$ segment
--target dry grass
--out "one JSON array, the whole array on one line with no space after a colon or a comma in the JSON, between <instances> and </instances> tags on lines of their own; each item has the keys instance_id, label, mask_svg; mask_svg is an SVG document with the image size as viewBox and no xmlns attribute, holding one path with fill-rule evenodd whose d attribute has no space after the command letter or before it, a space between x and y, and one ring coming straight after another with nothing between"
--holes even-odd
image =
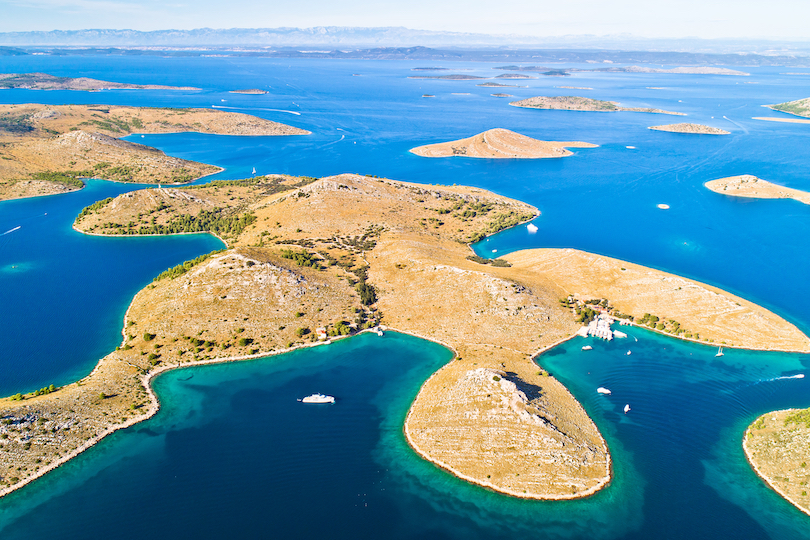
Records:
<instances>
[{"instance_id":1,"label":"dry grass","mask_svg":"<svg viewBox=\"0 0 810 540\"><path fill-rule=\"evenodd\" d=\"M810 205L810 193L803 191L774 184L751 175L742 175L709 181L704 186L717 193L733 196L749 198L774 199L792 199Z\"/></svg>"},{"instance_id":2,"label":"dry grass","mask_svg":"<svg viewBox=\"0 0 810 540\"><path fill-rule=\"evenodd\" d=\"M803 512L810 515L810 485L810 427L806 420L810 417L810 410L786 410L765 413L747 428L743 441L743 447L750 463L757 473L776 491ZM790 417L795 417L797 413L802 414L805 421L789 421Z\"/></svg>"},{"instance_id":3,"label":"dry grass","mask_svg":"<svg viewBox=\"0 0 810 540\"><path fill-rule=\"evenodd\" d=\"M596 428L571 394L530 360L536 352L570 336L579 326L557 300L573 293L607 297L625 312L701 303L690 322L707 335L755 316L748 336L730 331L735 343L752 345L771 331L780 335L785 348L807 349L807 338L776 316L742 303L731 295L658 272L630 265L622 272L619 261L565 250L541 250L508 255L512 267L495 267L471 256L466 242L538 215L534 207L475 188L418 185L346 174L319 180L273 177L179 189L147 190L120 196L77 222L77 228L100 234L119 231L97 225L143 218L165 223L174 215L211 208L256 218L228 240L231 248L148 286L136 295L128 311L121 348L104 358L89 377L45 396L18 401L0 400L0 417L14 419L0 446L0 477L10 490L75 454L104 434L152 415L158 405L148 388L148 378L161 370L204 362L260 356L314 343L313 330L321 326L336 334L378 323L442 342L461 355L424 384L410 412L406 431L415 450L457 475L505 493L534 498L564 498L586 495L610 480L609 454ZM481 368L498 370L526 396L499 385L500 391L469 374ZM365 280L376 289L376 303L363 305L358 287Z\"/></svg>"},{"instance_id":4,"label":"dry grass","mask_svg":"<svg viewBox=\"0 0 810 540\"><path fill-rule=\"evenodd\" d=\"M81 188L81 183L76 178L92 176L117 181L144 183L184 183L218 171L219 167L171 157L154 148L118 139L133 133L195 132L234 135L293 135L310 133L300 129L248 115L207 109L169 109L104 106L23 104L19 105L0 105L0 200L49 194L49 190L32 181L54 181L54 173L61 173L68 182L51 189L56 192Z\"/></svg>"},{"instance_id":5,"label":"dry grass","mask_svg":"<svg viewBox=\"0 0 810 540\"><path fill-rule=\"evenodd\" d=\"M443 143L422 146L409 150L414 154L426 157L440 157L461 156L481 158L545 158L564 157L573 154L565 148L593 148L597 145L581 142L565 142L543 141L531 138L505 129L495 128L469 138Z\"/></svg>"}]
</instances>

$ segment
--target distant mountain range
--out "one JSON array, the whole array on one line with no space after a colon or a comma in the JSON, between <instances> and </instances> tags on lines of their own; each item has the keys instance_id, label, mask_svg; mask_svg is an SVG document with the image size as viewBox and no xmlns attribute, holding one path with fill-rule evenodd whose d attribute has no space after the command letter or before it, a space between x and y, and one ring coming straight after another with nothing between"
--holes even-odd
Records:
<instances>
[{"instance_id":1,"label":"distant mountain range","mask_svg":"<svg viewBox=\"0 0 810 540\"><path fill-rule=\"evenodd\" d=\"M0 34L0 45L15 47L197 47L318 47L359 48L427 46L432 47L504 47L550 49L597 49L663 51L721 54L734 53L757 54L769 56L810 56L810 42L789 42L738 40L662 39L645 39L627 35L542 37L514 35L496 35L418 30L401 27L315 27L301 28L220 29L166 30L145 32L133 30L95 29L68 31L6 32Z\"/></svg>"}]
</instances>

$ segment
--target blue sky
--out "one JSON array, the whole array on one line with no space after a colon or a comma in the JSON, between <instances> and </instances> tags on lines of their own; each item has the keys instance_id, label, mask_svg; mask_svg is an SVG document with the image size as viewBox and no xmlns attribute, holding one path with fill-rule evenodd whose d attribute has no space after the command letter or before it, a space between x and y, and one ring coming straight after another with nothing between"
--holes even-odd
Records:
<instances>
[{"instance_id":1,"label":"blue sky","mask_svg":"<svg viewBox=\"0 0 810 540\"><path fill-rule=\"evenodd\" d=\"M457 0L294 0L164 0L0 0L0 31L67 30L94 28L124 28L140 30L211 28L230 28L340 26L402 26L417 29L543 36L630 34L641 37L762 38L810 40L810 0Z\"/></svg>"}]
</instances>

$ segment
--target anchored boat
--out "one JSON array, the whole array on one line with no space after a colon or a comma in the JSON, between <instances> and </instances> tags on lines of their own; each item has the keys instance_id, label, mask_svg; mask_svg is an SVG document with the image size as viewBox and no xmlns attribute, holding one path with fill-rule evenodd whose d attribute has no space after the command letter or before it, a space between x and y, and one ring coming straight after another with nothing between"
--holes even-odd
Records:
<instances>
[{"instance_id":1,"label":"anchored boat","mask_svg":"<svg viewBox=\"0 0 810 540\"><path fill-rule=\"evenodd\" d=\"M329 403L335 403L335 398L332 396L325 395L318 393L308 396L298 400L304 403L314 403L318 404Z\"/></svg>"}]
</instances>

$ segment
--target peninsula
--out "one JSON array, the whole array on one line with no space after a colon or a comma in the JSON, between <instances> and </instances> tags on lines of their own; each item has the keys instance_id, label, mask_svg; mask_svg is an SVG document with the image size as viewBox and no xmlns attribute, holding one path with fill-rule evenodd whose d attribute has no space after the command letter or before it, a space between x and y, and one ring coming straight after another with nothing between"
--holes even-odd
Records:
<instances>
[{"instance_id":1,"label":"peninsula","mask_svg":"<svg viewBox=\"0 0 810 540\"><path fill-rule=\"evenodd\" d=\"M600 100L582 97L572 96L539 96L517 101L511 102L510 105L526 108L579 111L598 112L618 112L623 111L652 113L685 116L685 113L666 111L661 109L649 108L638 108L620 107L618 102Z\"/></svg>"},{"instance_id":2,"label":"peninsula","mask_svg":"<svg viewBox=\"0 0 810 540\"><path fill-rule=\"evenodd\" d=\"M714 127L704 125L689 123L679 123L675 124L654 126L649 127L648 129L659 131L663 131L676 133L697 134L722 135L728 135L730 132Z\"/></svg>"},{"instance_id":3,"label":"peninsula","mask_svg":"<svg viewBox=\"0 0 810 540\"><path fill-rule=\"evenodd\" d=\"M810 459L810 409L798 410L792 409L766 413L761 416L746 429L743 439L743 448L750 464L757 474L773 489L804 513L810 515L810 497L808 493L810 477L808 466Z\"/></svg>"},{"instance_id":4,"label":"peninsula","mask_svg":"<svg viewBox=\"0 0 810 540\"><path fill-rule=\"evenodd\" d=\"M810 118L810 97L798 100L772 105L767 105L766 107L776 111L782 112L805 118Z\"/></svg>"},{"instance_id":5,"label":"peninsula","mask_svg":"<svg viewBox=\"0 0 810 540\"><path fill-rule=\"evenodd\" d=\"M233 90L228 93L240 94L253 95L259 95L268 94L269 92L265 90L259 89L243 89L241 90Z\"/></svg>"},{"instance_id":6,"label":"peninsula","mask_svg":"<svg viewBox=\"0 0 810 540\"><path fill-rule=\"evenodd\" d=\"M419 454L465 480L514 496L547 499L575 498L593 493L611 480L610 452L594 424L561 383L532 361L538 353L576 334L587 311L576 302L599 298L604 309L673 336L744 347L810 351L810 340L791 324L766 310L713 287L621 261L568 249L528 250L491 260L472 254L467 244L538 216L536 208L477 188L422 185L354 175L342 175L323 179L270 176L237 181L216 181L203 186L139 190L94 203L77 216L75 228L90 234L118 235L163 234L208 230L220 236L229 248L168 269L134 297L124 320L122 343L79 382L0 400L0 495L8 493L68 460L108 434L154 415L159 405L149 383L156 374L177 367L266 356L352 334L380 324L445 344L456 352L456 357L424 384L411 407L404 429L410 443Z\"/></svg>"},{"instance_id":7,"label":"peninsula","mask_svg":"<svg viewBox=\"0 0 810 540\"><path fill-rule=\"evenodd\" d=\"M83 188L81 178L94 177L123 182L171 184L183 183L220 171L219 167L168 156L155 148L119 139L134 133L150 134L155 133L192 132L233 135L290 135L309 134L304 130L244 114L208 109L184 109L140 108L116 106L23 104L19 105L0 105L0 200L58 193Z\"/></svg>"},{"instance_id":8,"label":"peninsula","mask_svg":"<svg viewBox=\"0 0 810 540\"><path fill-rule=\"evenodd\" d=\"M78 78L64 77L59 77L43 73L26 73L22 74L12 73L2 73L0 77L0 89L24 89L47 90L71 90L88 91L134 89L143 90L200 90L200 88L190 87L178 87L159 85L143 85L112 82L83 77Z\"/></svg>"},{"instance_id":9,"label":"peninsula","mask_svg":"<svg viewBox=\"0 0 810 540\"><path fill-rule=\"evenodd\" d=\"M537 140L509 130L500 128L496 128L465 139L416 147L410 150L414 154L425 157L439 157L462 156L480 158L527 158L531 159L563 157L573 155L567 148L594 148L598 145L582 142L558 142Z\"/></svg>"},{"instance_id":10,"label":"peninsula","mask_svg":"<svg viewBox=\"0 0 810 540\"><path fill-rule=\"evenodd\" d=\"M721 194L739 197L767 199L792 199L810 205L810 192L803 191L774 184L751 175L739 175L710 181L704 184L710 190Z\"/></svg>"}]
</instances>

